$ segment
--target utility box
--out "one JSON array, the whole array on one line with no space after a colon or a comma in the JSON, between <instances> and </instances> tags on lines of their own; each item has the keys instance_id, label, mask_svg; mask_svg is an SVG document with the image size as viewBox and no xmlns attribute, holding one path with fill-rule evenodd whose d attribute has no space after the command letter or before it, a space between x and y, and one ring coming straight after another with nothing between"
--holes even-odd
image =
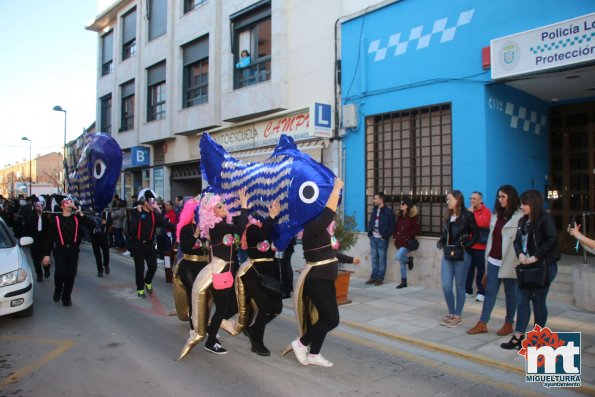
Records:
<instances>
[{"instance_id":1,"label":"utility box","mask_svg":"<svg viewBox=\"0 0 595 397\"><path fill-rule=\"evenodd\" d=\"M343 112L342 117L342 128L346 129L351 128L357 128L358 124L358 120L357 107L355 104L345 104L342 109Z\"/></svg>"}]
</instances>

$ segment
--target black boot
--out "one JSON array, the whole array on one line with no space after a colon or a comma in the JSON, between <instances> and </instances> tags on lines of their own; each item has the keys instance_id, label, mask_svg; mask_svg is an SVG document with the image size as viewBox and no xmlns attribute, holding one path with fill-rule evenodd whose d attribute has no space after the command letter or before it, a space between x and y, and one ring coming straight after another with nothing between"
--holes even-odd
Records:
<instances>
[{"instance_id":1,"label":"black boot","mask_svg":"<svg viewBox=\"0 0 595 397\"><path fill-rule=\"evenodd\" d=\"M408 270L410 270L411 271L414 267L413 257L408 257Z\"/></svg>"},{"instance_id":2,"label":"black boot","mask_svg":"<svg viewBox=\"0 0 595 397\"><path fill-rule=\"evenodd\" d=\"M523 336L522 334L520 338L517 338L517 336L513 334L512 338L508 342L504 343L501 344L501 348L508 350L512 350L515 349L520 350L521 348L522 342L524 339L524 334Z\"/></svg>"},{"instance_id":3,"label":"black boot","mask_svg":"<svg viewBox=\"0 0 595 397\"><path fill-rule=\"evenodd\" d=\"M407 286L407 280L406 278L402 278L401 280L401 284L397 285L396 288L396 289L400 289L408 287Z\"/></svg>"}]
</instances>

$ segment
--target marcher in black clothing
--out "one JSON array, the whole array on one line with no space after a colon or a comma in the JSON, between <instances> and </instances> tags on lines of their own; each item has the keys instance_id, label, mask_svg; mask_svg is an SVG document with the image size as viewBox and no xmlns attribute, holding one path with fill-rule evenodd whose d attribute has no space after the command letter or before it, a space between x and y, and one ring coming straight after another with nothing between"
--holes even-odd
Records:
<instances>
[{"instance_id":1,"label":"marcher in black clothing","mask_svg":"<svg viewBox=\"0 0 595 397\"><path fill-rule=\"evenodd\" d=\"M192 199L186 202L184 208L180 214L177 232L179 244L179 248L184 255L175 268L174 276L175 282L174 289L176 289L178 279L182 284L186 300L184 305L176 300L176 308L184 313L177 312L179 317L184 317L188 314L191 329L194 329L190 313L192 313L192 302L191 295L194 282L199 273L209 262L209 248L210 244L208 240L200 237L200 231L197 224L195 210L197 213L199 206L199 201Z\"/></svg>"},{"instance_id":2,"label":"marcher in black clothing","mask_svg":"<svg viewBox=\"0 0 595 397\"><path fill-rule=\"evenodd\" d=\"M283 253L280 261L281 265L282 298L283 299L290 298L293 291L293 277L294 273L291 262L291 259L294 252L294 248L296 244L296 237L294 237L288 246Z\"/></svg>"},{"instance_id":3,"label":"marcher in black clothing","mask_svg":"<svg viewBox=\"0 0 595 397\"><path fill-rule=\"evenodd\" d=\"M242 300L243 305L239 301L239 306L243 306L249 311L249 299L253 299L257 307L257 314L252 325L245 329L252 345L251 351L263 356L270 356L270 352L263 343L266 324L273 320L282 310L281 296L276 296L270 293L261 286L259 278L263 275L268 276L280 281L280 264L271 246L271 235L275 218L279 215L281 208L279 202L275 201L269 208L269 217L261 222L253 218L249 219L242 242L243 248L247 250L249 259L239 270L236 280L243 285L245 293L243 299L241 295L242 288L237 288L240 292L238 298ZM241 314L244 310L239 310Z\"/></svg>"},{"instance_id":4,"label":"marcher in black clothing","mask_svg":"<svg viewBox=\"0 0 595 397\"><path fill-rule=\"evenodd\" d=\"M154 239L157 227L166 227L175 228L175 226L164 219L157 204L155 194L149 189L145 189L139 193L139 205L136 211L131 211L130 216L130 241L129 248L135 264L135 277L138 297L145 298L145 288L149 294L153 294L152 280L157 269L157 256ZM147 264L146 275L144 271L145 265L145 260Z\"/></svg>"},{"instance_id":5,"label":"marcher in black clothing","mask_svg":"<svg viewBox=\"0 0 595 397\"><path fill-rule=\"evenodd\" d=\"M341 179L336 178L332 192L321 215L307 223L304 228L302 243L307 266L302 272L296 284L294 298L297 307L296 314L302 336L294 340L285 350L283 354L293 350L299 362L304 365L315 365L330 367L333 363L325 359L320 353L326 334L339 324L339 313L336 298L336 293L334 281L338 274L338 262L359 264L361 260L341 254L336 251L338 247L334 234L334 218L338 204L340 192L344 184ZM318 314L318 319L313 323L314 318L308 310L308 301L312 303Z\"/></svg>"},{"instance_id":6,"label":"marcher in black clothing","mask_svg":"<svg viewBox=\"0 0 595 397\"><path fill-rule=\"evenodd\" d=\"M97 277L103 277L104 271L106 275L110 274L110 269L109 265L110 255L109 250L110 246L109 241L109 229L112 222L111 217L107 211L102 211L101 213L96 215L93 219L95 223L91 236L91 241L97 267Z\"/></svg>"},{"instance_id":7,"label":"marcher in black clothing","mask_svg":"<svg viewBox=\"0 0 595 397\"><path fill-rule=\"evenodd\" d=\"M218 339L217 334L223 320L229 316L230 308L234 300L233 288L217 289L213 287L213 277L218 274L224 273L230 270L237 252L234 235L241 235L246 228L249 196L243 188L239 193L241 212L237 222L232 223L225 203L220 196L204 197L200 203L199 218L199 225L202 237L208 238L211 243L212 261L200 271L193 285L192 294L192 318L194 330L190 330L190 335L178 359L184 358L191 350L197 344L207 335L208 337L204 347L207 351L217 354L226 354L227 350L223 347ZM213 297L216 308L209 325L205 328L208 318L207 302L209 298L209 294Z\"/></svg>"},{"instance_id":8,"label":"marcher in black clothing","mask_svg":"<svg viewBox=\"0 0 595 397\"><path fill-rule=\"evenodd\" d=\"M37 201L34 207L35 211L27 220L24 234L33 238L34 243L30 246L30 250L38 282L42 282L44 278L49 278L50 274L50 255L51 251L50 240L51 221L48 215L43 213L43 201Z\"/></svg>"},{"instance_id":9,"label":"marcher in black clothing","mask_svg":"<svg viewBox=\"0 0 595 397\"><path fill-rule=\"evenodd\" d=\"M94 223L92 219L85 217L81 211L77 209L69 195L61 200L62 214L51 216L52 223L53 251L55 263L54 283L55 287L53 298L54 302L58 302L61 298L64 306L72 306L71 295L78 266L79 247L82 239L81 234L81 226L94 227ZM76 210L73 216L73 210Z\"/></svg>"}]
</instances>

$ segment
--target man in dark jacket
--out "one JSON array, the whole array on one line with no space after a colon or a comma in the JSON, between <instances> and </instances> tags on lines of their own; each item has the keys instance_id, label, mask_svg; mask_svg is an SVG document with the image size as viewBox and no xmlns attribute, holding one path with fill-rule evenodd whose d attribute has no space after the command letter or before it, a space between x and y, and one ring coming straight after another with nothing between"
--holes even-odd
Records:
<instances>
[{"instance_id":1,"label":"man in dark jacket","mask_svg":"<svg viewBox=\"0 0 595 397\"><path fill-rule=\"evenodd\" d=\"M372 272L370 278L365 284L373 284L376 286L382 285L385 276L387 260L387 252L389 240L394 231L395 225L395 218L393 210L385 205L385 196L381 191L373 196L373 202L374 206L370 215L367 230L370 240L372 263Z\"/></svg>"},{"instance_id":2,"label":"man in dark jacket","mask_svg":"<svg viewBox=\"0 0 595 397\"><path fill-rule=\"evenodd\" d=\"M44 202L38 200L34 206L34 213L29 216L26 222L24 235L32 237L34 241L30 247L31 255L37 277L37 281L41 282L46 278L50 278L50 253L51 249L50 242L50 238L51 222L47 214L43 214L44 206Z\"/></svg>"},{"instance_id":3,"label":"man in dark jacket","mask_svg":"<svg viewBox=\"0 0 595 397\"><path fill-rule=\"evenodd\" d=\"M93 251L96 261L98 277L103 277L104 273L110 275L109 259L110 261L109 246L110 248L108 232L112 222L108 211L102 211L91 218L95 221L95 226L92 231L91 240Z\"/></svg>"}]
</instances>

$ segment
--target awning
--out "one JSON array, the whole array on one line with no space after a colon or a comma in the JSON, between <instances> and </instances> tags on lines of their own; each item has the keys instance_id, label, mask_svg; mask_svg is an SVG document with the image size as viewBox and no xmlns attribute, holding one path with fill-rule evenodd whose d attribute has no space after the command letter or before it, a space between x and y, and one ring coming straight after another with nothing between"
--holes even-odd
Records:
<instances>
[{"instance_id":1,"label":"awning","mask_svg":"<svg viewBox=\"0 0 595 397\"><path fill-rule=\"evenodd\" d=\"M247 162L261 162L269 158L274 151L274 147L268 147L264 148L261 148L235 152L230 153L231 156L239 160ZM328 140L324 139L317 139L315 140L305 141L296 143L298 149L303 152L309 154L312 158L318 162L322 162L322 149L328 147Z\"/></svg>"}]
</instances>

